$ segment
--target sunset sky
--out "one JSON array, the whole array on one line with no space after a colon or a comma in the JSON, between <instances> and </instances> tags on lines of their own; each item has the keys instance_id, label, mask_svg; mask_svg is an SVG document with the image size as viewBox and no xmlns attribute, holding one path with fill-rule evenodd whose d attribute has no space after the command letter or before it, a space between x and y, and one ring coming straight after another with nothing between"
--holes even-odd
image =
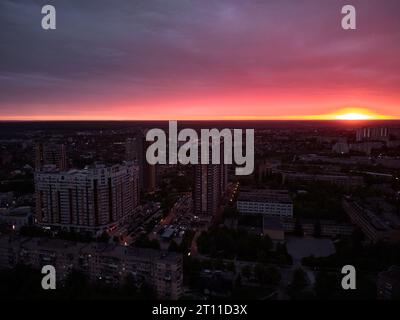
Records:
<instances>
[{"instance_id":1,"label":"sunset sky","mask_svg":"<svg viewBox=\"0 0 400 320\"><path fill-rule=\"evenodd\" d=\"M344 114L361 114L371 118L400 118L400 0L394 0L171 0L99 0L93 1L71 0L0 0L0 120L96 119L178 119L339 119ZM57 12L57 31L41 30L41 7L49 3L55 5ZM341 6L351 4L357 8L357 30L346 31L341 28Z\"/></svg>"}]
</instances>

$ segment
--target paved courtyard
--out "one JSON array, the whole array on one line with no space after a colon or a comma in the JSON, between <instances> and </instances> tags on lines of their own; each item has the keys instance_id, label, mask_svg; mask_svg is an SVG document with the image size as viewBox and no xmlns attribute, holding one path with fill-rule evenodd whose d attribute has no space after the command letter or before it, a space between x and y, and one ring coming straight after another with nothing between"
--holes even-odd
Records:
<instances>
[{"instance_id":1,"label":"paved courtyard","mask_svg":"<svg viewBox=\"0 0 400 320\"><path fill-rule=\"evenodd\" d=\"M300 262L302 258L312 255L316 257L323 257L328 256L335 253L335 248L333 242L329 239L320 239L312 238L304 237L306 238L300 237L288 237L287 242L287 248L288 252L292 257L295 264Z\"/></svg>"}]
</instances>

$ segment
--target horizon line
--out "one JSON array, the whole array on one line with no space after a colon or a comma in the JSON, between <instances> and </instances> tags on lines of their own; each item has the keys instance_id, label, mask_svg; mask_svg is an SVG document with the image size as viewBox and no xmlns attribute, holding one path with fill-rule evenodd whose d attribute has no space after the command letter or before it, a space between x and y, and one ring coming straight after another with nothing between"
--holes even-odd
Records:
<instances>
[{"instance_id":1,"label":"horizon line","mask_svg":"<svg viewBox=\"0 0 400 320\"><path fill-rule=\"evenodd\" d=\"M88 119L82 118L84 119L0 119L0 123L9 122L77 122L81 121L92 122L101 122L108 121L119 122L130 121L151 122L155 121L159 122L178 121L196 121L200 122L211 121L234 122L239 121L247 121L251 122L262 121L269 121L273 122L286 121L290 122L305 121L310 122L314 121L323 122L358 122L381 121L400 121L400 118L368 119L312 119L308 118L304 119L293 119L288 118L276 119L248 119L244 118L232 119L215 118L209 119L158 119L114 119L110 118L98 119Z\"/></svg>"}]
</instances>

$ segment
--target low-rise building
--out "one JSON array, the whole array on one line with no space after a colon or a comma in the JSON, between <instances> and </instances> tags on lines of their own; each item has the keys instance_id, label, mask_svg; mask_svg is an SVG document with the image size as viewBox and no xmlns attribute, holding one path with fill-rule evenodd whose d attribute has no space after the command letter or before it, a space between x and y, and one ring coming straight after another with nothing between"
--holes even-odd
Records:
<instances>
[{"instance_id":1,"label":"low-rise building","mask_svg":"<svg viewBox=\"0 0 400 320\"><path fill-rule=\"evenodd\" d=\"M343 201L343 207L353 223L359 227L368 239L372 242L384 241L395 242L400 241L400 223L392 219L388 215L378 214L369 208L365 207L360 203L350 198L345 198Z\"/></svg>"},{"instance_id":2,"label":"low-rise building","mask_svg":"<svg viewBox=\"0 0 400 320\"><path fill-rule=\"evenodd\" d=\"M351 144L350 145L350 150L366 154L367 155L371 155L372 151L378 149L379 149L385 146L385 143L378 141L368 141L364 142L359 142Z\"/></svg>"},{"instance_id":3,"label":"low-rise building","mask_svg":"<svg viewBox=\"0 0 400 320\"><path fill-rule=\"evenodd\" d=\"M316 182L325 183L335 185L349 189L350 188L360 187L364 185L364 180L362 176L352 176L337 174L317 174L294 172L282 172L282 177L284 181L294 182L298 181L307 183Z\"/></svg>"},{"instance_id":4,"label":"low-rise building","mask_svg":"<svg viewBox=\"0 0 400 320\"><path fill-rule=\"evenodd\" d=\"M352 224L339 222L332 220L327 220L305 219L300 219L299 222L305 235L315 235L315 228L318 222L320 229L320 236L326 237L349 236L353 233L354 228ZM285 232L294 232L296 227L296 219L288 218L282 220L283 227Z\"/></svg>"},{"instance_id":5,"label":"low-rise building","mask_svg":"<svg viewBox=\"0 0 400 320\"><path fill-rule=\"evenodd\" d=\"M130 276L136 281L141 281L150 285L160 299L179 299L183 291L182 255L177 253L132 247L121 246L113 244L95 243L81 243L56 239L34 238L27 238L15 236L0 236L0 268L12 268L19 264L25 264L39 270L45 265L51 265L55 267L57 274L57 281L63 282L72 270L77 270L87 275L92 282L101 281L111 285L120 285Z\"/></svg>"},{"instance_id":6,"label":"low-rise building","mask_svg":"<svg viewBox=\"0 0 400 320\"><path fill-rule=\"evenodd\" d=\"M338 142L333 145L332 150L334 153L341 154L348 154L350 150L349 145L347 142Z\"/></svg>"},{"instance_id":7,"label":"low-rise building","mask_svg":"<svg viewBox=\"0 0 400 320\"><path fill-rule=\"evenodd\" d=\"M23 226L27 226L32 225L33 221L33 215L32 208L28 206L24 207L20 207L9 209L0 209L0 222L7 225L10 229L19 231Z\"/></svg>"},{"instance_id":8,"label":"low-rise building","mask_svg":"<svg viewBox=\"0 0 400 320\"><path fill-rule=\"evenodd\" d=\"M237 207L238 211L242 214L251 214L268 216L287 217L293 217L293 202L287 190L252 190L250 191L240 192L237 202Z\"/></svg>"}]
</instances>

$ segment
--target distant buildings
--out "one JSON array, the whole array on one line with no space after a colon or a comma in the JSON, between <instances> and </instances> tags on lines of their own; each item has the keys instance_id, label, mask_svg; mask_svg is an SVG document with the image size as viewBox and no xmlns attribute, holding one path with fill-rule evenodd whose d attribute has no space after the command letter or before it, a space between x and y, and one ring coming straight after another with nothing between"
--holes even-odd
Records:
<instances>
[{"instance_id":1,"label":"distant buildings","mask_svg":"<svg viewBox=\"0 0 400 320\"><path fill-rule=\"evenodd\" d=\"M390 300L391 299L400 299L400 267L396 266L392 266L386 271L381 272L378 274L377 287L377 293L378 299Z\"/></svg>"},{"instance_id":2,"label":"distant buildings","mask_svg":"<svg viewBox=\"0 0 400 320\"><path fill-rule=\"evenodd\" d=\"M55 165L59 170L64 171L68 168L67 155L66 150L66 146L63 144L51 143L47 143L37 142L35 148L35 171L42 171L45 165Z\"/></svg>"},{"instance_id":3,"label":"distant buildings","mask_svg":"<svg viewBox=\"0 0 400 320\"><path fill-rule=\"evenodd\" d=\"M338 142L333 145L332 150L334 153L341 154L348 154L350 150L349 144L346 142Z\"/></svg>"},{"instance_id":4,"label":"distant buildings","mask_svg":"<svg viewBox=\"0 0 400 320\"><path fill-rule=\"evenodd\" d=\"M318 182L336 185L342 187L349 189L349 188L360 187L364 185L364 180L362 176L352 176L336 174L317 174L307 173L295 172L281 171L282 175L283 181L295 182L298 181L307 183L314 182Z\"/></svg>"},{"instance_id":5,"label":"distant buildings","mask_svg":"<svg viewBox=\"0 0 400 320\"><path fill-rule=\"evenodd\" d=\"M390 148L397 148L400 144L400 140L391 140L396 138L396 131L385 127L364 127L356 130L356 143L348 143L344 141L340 141L333 145L332 151L339 154L346 154L352 151L363 153L367 155L371 155L373 150L381 149L385 147Z\"/></svg>"},{"instance_id":6,"label":"distant buildings","mask_svg":"<svg viewBox=\"0 0 400 320\"><path fill-rule=\"evenodd\" d=\"M253 190L246 192L241 191L237 201L237 207L238 211L242 214L258 214L267 216L288 217L293 217L293 202L289 195L288 191L284 190Z\"/></svg>"},{"instance_id":7,"label":"distant buildings","mask_svg":"<svg viewBox=\"0 0 400 320\"><path fill-rule=\"evenodd\" d=\"M386 141L389 137L389 132L388 128L384 127L366 127L358 129L357 128L356 135L356 141L360 142L361 141L367 141L365 140L372 141Z\"/></svg>"},{"instance_id":8,"label":"distant buildings","mask_svg":"<svg viewBox=\"0 0 400 320\"><path fill-rule=\"evenodd\" d=\"M270 175L281 165L281 161L275 160L271 160L264 159L260 160L256 160L255 167L255 176L258 181L262 181L262 179Z\"/></svg>"},{"instance_id":9,"label":"distant buildings","mask_svg":"<svg viewBox=\"0 0 400 320\"><path fill-rule=\"evenodd\" d=\"M388 215L378 214L374 212L369 208L364 207L361 203L351 199L347 198L343 200L343 207L353 223L359 227L368 239L372 242L384 241L395 242L400 241L400 224L396 221L392 219Z\"/></svg>"},{"instance_id":10,"label":"distant buildings","mask_svg":"<svg viewBox=\"0 0 400 320\"><path fill-rule=\"evenodd\" d=\"M98 234L117 224L125 217L131 214L138 203L138 168L130 162L124 164L111 166L97 165L91 168L80 170L61 171L56 169L35 173L36 202L36 219L38 224L45 226L72 231L87 232Z\"/></svg>"},{"instance_id":11,"label":"distant buildings","mask_svg":"<svg viewBox=\"0 0 400 320\"><path fill-rule=\"evenodd\" d=\"M351 144L350 145L350 149L351 151L355 151L361 153L363 153L367 155L371 155L372 151L375 150L382 148L385 146L385 143L380 141L365 141L363 142L359 142Z\"/></svg>"},{"instance_id":12,"label":"distant buildings","mask_svg":"<svg viewBox=\"0 0 400 320\"><path fill-rule=\"evenodd\" d=\"M352 156L347 158L339 157L330 157L322 155L310 154L300 155L298 160L308 163L315 163L317 162L323 164L332 164L345 166L350 165L370 166L375 165L379 165L387 168L398 169L400 168L400 159L397 157L389 157L389 156L374 158L367 156ZM280 172L277 169L276 172Z\"/></svg>"},{"instance_id":13,"label":"distant buildings","mask_svg":"<svg viewBox=\"0 0 400 320\"><path fill-rule=\"evenodd\" d=\"M87 275L92 282L103 282L109 285L120 285L130 276L129 280L139 285L145 283L151 286L159 299L179 299L183 293L183 284L182 255L177 253L159 251L159 250L146 249L99 243L79 243L57 239L31 238L0 236L0 268L12 268L19 264L28 265L39 270L45 265L51 265L55 267L58 281L63 282L72 270L77 270Z\"/></svg>"}]
</instances>

